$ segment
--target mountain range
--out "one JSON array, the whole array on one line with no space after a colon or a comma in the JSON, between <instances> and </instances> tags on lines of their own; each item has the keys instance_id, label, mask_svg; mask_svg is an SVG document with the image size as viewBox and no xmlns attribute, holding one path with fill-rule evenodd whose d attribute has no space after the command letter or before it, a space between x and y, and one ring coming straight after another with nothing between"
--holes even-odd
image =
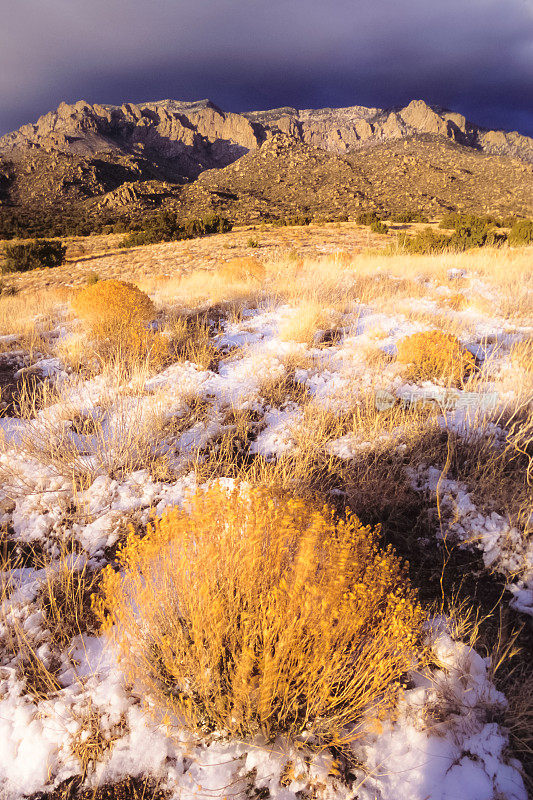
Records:
<instances>
[{"instance_id":1,"label":"mountain range","mask_svg":"<svg viewBox=\"0 0 533 800\"><path fill-rule=\"evenodd\" d=\"M85 103L65 104L0 139L0 224L17 219L22 227L38 217L55 220L80 215L90 220L131 218L167 206L183 216L222 211L238 220L249 221L302 213L333 217L349 216L367 208L383 212L406 209L435 215L448 210L527 215L533 212L533 139L515 132L485 130L461 115L414 100L402 109L386 110L359 106L305 110L284 108L238 114L225 112L210 101L188 102L166 100L116 106Z\"/></svg>"}]
</instances>

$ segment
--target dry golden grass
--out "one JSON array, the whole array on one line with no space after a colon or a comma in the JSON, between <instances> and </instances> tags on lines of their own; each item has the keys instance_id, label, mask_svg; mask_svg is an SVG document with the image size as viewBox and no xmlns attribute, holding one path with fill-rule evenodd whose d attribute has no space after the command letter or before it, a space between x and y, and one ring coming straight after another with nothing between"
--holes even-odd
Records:
<instances>
[{"instance_id":1,"label":"dry golden grass","mask_svg":"<svg viewBox=\"0 0 533 800\"><path fill-rule=\"evenodd\" d=\"M348 412L335 413L311 399L302 407L302 414L287 430L291 446L275 458L268 459L250 454L250 440L261 427L261 418L249 411L235 415L234 425L193 464L199 483L225 477L259 486L270 487L276 492L290 492L314 502L319 499L329 503L332 496L341 493L352 510L364 521L376 523L404 513L403 509L413 503L413 493L406 467L416 469L420 462L441 463L446 459L445 437L439 425L436 409L421 406L407 407L398 404L384 411L377 410L375 395L367 395ZM341 458L335 455L333 443L346 435L354 442L353 457Z\"/></svg>"},{"instance_id":2,"label":"dry golden grass","mask_svg":"<svg viewBox=\"0 0 533 800\"><path fill-rule=\"evenodd\" d=\"M513 345L510 356L512 365L528 373L533 373L533 338L529 338Z\"/></svg>"},{"instance_id":3,"label":"dry golden grass","mask_svg":"<svg viewBox=\"0 0 533 800\"><path fill-rule=\"evenodd\" d=\"M3 658L7 655L8 659L15 661L16 672L17 676L24 686L24 691L35 703L47 699L59 691L61 687L58 678L60 663L57 653L32 633L30 634L27 630L22 609L12 608L7 604L2 604L0 611L0 619L2 631L0 635L0 652ZM2 586L2 592L0 598L3 602L10 593L10 587Z\"/></svg>"},{"instance_id":4,"label":"dry golden grass","mask_svg":"<svg viewBox=\"0 0 533 800\"><path fill-rule=\"evenodd\" d=\"M82 783L88 775L113 747L116 740L125 735L125 722L114 726L112 730L104 730L102 723L103 716L98 707L90 699L86 707L76 720L78 724L70 739L70 751L73 757L78 761L81 771Z\"/></svg>"},{"instance_id":5,"label":"dry golden grass","mask_svg":"<svg viewBox=\"0 0 533 800\"><path fill-rule=\"evenodd\" d=\"M165 331L169 339L169 347L175 358L194 363L204 369L214 369L222 356L213 343L211 330L207 320L199 316L188 317L178 316L167 323Z\"/></svg>"},{"instance_id":6,"label":"dry golden grass","mask_svg":"<svg viewBox=\"0 0 533 800\"><path fill-rule=\"evenodd\" d=\"M457 337L451 334L436 330L432 331L416 333L401 340L398 344L397 361L409 365L408 375L413 379L434 379L451 381L455 383L460 382L474 369L475 361L473 355L462 347Z\"/></svg>"},{"instance_id":7,"label":"dry golden grass","mask_svg":"<svg viewBox=\"0 0 533 800\"><path fill-rule=\"evenodd\" d=\"M307 387L302 383L296 380L294 370L290 369L279 374L267 376L261 383L258 389L258 394L262 401L268 405L275 407L280 407L289 402L301 404L308 400L309 394Z\"/></svg>"},{"instance_id":8,"label":"dry golden grass","mask_svg":"<svg viewBox=\"0 0 533 800\"><path fill-rule=\"evenodd\" d=\"M468 301L466 297L463 293L459 292L455 292L447 296L440 298L438 302L439 306L444 308L448 308L454 311L461 311L468 305Z\"/></svg>"},{"instance_id":9,"label":"dry golden grass","mask_svg":"<svg viewBox=\"0 0 533 800\"><path fill-rule=\"evenodd\" d=\"M65 315L67 308L67 303L72 293L67 287L56 287L52 289L46 289L12 295L0 294L0 336L13 336L17 338L12 341L0 342L0 353L16 349L25 350L31 362L36 355L47 356L53 354L54 344L50 334Z\"/></svg>"},{"instance_id":10,"label":"dry golden grass","mask_svg":"<svg viewBox=\"0 0 533 800\"><path fill-rule=\"evenodd\" d=\"M302 500L273 496L258 488L229 493L215 486L190 498L186 512L174 508L154 522L144 540L132 533L120 556L123 574L107 569L104 578L106 624L115 629L130 676L141 681L154 699L161 716L175 714L200 735L253 737L261 732L271 742L279 734L305 739L310 745L341 744L359 737L366 724L394 706L404 672L411 667L419 644L423 614L401 564L392 551L378 549L378 531L361 525L353 515L339 520L328 507L318 510Z\"/></svg>"},{"instance_id":11,"label":"dry golden grass","mask_svg":"<svg viewBox=\"0 0 533 800\"><path fill-rule=\"evenodd\" d=\"M96 403L88 402L92 409L84 419L80 418L79 405L71 400L73 390L83 391L83 380L75 378L54 388L48 383L30 386L20 399L20 415L27 423L16 446L21 453L43 465L57 476L71 480L78 487L86 487L100 474L122 475L140 469L147 469L162 478L172 474L167 448L166 416L155 395L147 403L141 389L148 375L141 365L136 375L124 369L124 365L120 362L109 367L105 374L109 380ZM25 491L15 466L4 463L0 471L1 476L6 485ZM9 442L0 441L3 451L11 449Z\"/></svg>"},{"instance_id":12,"label":"dry golden grass","mask_svg":"<svg viewBox=\"0 0 533 800\"><path fill-rule=\"evenodd\" d=\"M261 281L265 278L266 272L264 265L256 258L248 256L243 257L238 257L231 259L220 266L219 273L223 279L231 281L239 281L253 279Z\"/></svg>"},{"instance_id":13,"label":"dry golden grass","mask_svg":"<svg viewBox=\"0 0 533 800\"><path fill-rule=\"evenodd\" d=\"M202 313L214 307L225 308L229 311L249 306L256 306L264 297L264 290L255 279L243 278L230 280L219 272L215 270L197 270L186 276L169 277L156 281L152 279L145 279L140 282L140 286L150 292L157 303L164 307L172 306L187 311Z\"/></svg>"},{"instance_id":14,"label":"dry golden grass","mask_svg":"<svg viewBox=\"0 0 533 800\"><path fill-rule=\"evenodd\" d=\"M449 457L453 474L468 486L474 500L485 513L496 511L507 516L527 540L533 533L533 423L529 409L525 406L511 414L487 415L481 417L467 435L449 432ZM501 440L493 423L505 429L505 440Z\"/></svg>"},{"instance_id":15,"label":"dry golden grass","mask_svg":"<svg viewBox=\"0 0 533 800\"><path fill-rule=\"evenodd\" d=\"M40 603L46 628L50 632L54 646L63 651L70 645L73 638L83 634L95 634L98 629L98 621L91 604L91 597L98 589L100 575L90 572L85 564L79 567L64 553L58 565L47 569L46 579L40 594Z\"/></svg>"},{"instance_id":16,"label":"dry golden grass","mask_svg":"<svg viewBox=\"0 0 533 800\"><path fill-rule=\"evenodd\" d=\"M29 328L33 330L38 322L46 330L57 325L58 317L58 312L71 298L73 291L67 287L58 286L50 289L45 289L9 295L0 294L0 335L23 333Z\"/></svg>"},{"instance_id":17,"label":"dry golden grass","mask_svg":"<svg viewBox=\"0 0 533 800\"><path fill-rule=\"evenodd\" d=\"M451 309L435 310L426 310L414 308L410 302L403 303L400 301L395 304L395 311L402 314L409 320L454 336L460 336L464 338L475 331L475 326L468 319L454 313ZM392 311L392 305L388 308Z\"/></svg>"},{"instance_id":18,"label":"dry golden grass","mask_svg":"<svg viewBox=\"0 0 533 800\"><path fill-rule=\"evenodd\" d=\"M523 667L517 669L505 683L503 687L508 704L504 713L504 724L509 732L511 746L515 757L519 758L526 770L525 781L529 792L533 791L533 672L531 668Z\"/></svg>"},{"instance_id":19,"label":"dry golden grass","mask_svg":"<svg viewBox=\"0 0 533 800\"><path fill-rule=\"evenodd\" d=\"M339 327L340 321L340 315L335 309L325 308L317 301L309 300L308 302L300 301L291 312L290 317L281 325L279 333L281 339L285 341L292 341L312 345L319 330L328 330Z\"/></svg>"}]
</instances>

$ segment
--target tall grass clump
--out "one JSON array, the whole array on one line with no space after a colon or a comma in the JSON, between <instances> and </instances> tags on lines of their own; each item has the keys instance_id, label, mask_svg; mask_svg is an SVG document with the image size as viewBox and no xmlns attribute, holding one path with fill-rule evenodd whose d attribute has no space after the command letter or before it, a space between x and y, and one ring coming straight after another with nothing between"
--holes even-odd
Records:
<instances>
[{"instance_id":1,"label":"tall grass clump","mask_svg":"<svg viewBox=\"0 0 533 800\"><path fill-rule=\"evenodd\" d=\"M266 272L264 265L257 259L253 257L235 257L220 266L220 275L229 281L254 279L261 282L265 278Z\"/></svg>"},{"instance_id":2,"label":"tall grass clump","mask_svg":"<svg viewBox=\"0 0 533 800\"><path fill-rule=\"evenodd\" d=\"M510 355L513 367L522 369L528 373L533 374L533 337L521 341L512 346Z\"/></svg>"},{"instance_id":3,"label":"tall grass clump","mask_svg":"<svg viewBox=\"0 0 533 800\"><path fill-rule=\"evenodd\" d=\"M424 616L403 566L391 549L379 549L379 529L363 527L354 515L339 520L328 506L318 510L299 498L268 494L262 487L228 491L216 483L190 497L185 511L174 507L150 525L142 540L132 530L119 556L120 572L104 570L101 614L108 632L116 637L131 680L144 687L156 710L167 719L173 716L203 737L252 737L260 733L270 741L279 736L300 737L310 745L339 744L359 737L365 720L375 720L395 704L403 675L413 666Z\"/></svg>"},{"instance_id":4,"label":"tall grass clump","mask_svg":"<svg viewBox=\"0 0 533 800\"><path fill-rule=\"evenodd\" d=\"M461 382L475 366L475 357L463 347L455 335L436 330L424 332L419 332L406 337L399 342L397 355L398 361L409 365L409 376L413 379L432 379L449 380L453 382Z\"/></svg>"}]
</instances>

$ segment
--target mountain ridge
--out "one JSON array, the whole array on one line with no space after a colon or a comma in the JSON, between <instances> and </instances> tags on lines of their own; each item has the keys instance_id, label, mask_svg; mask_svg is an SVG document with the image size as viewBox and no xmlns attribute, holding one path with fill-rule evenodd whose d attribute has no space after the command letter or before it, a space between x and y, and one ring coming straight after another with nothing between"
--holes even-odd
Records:
<instances>
[{"instance_id":1,"label":"mountain ridge","mask_svg":"<svg viewBox=\"0 0 533 800\"><path fill-rule=\"evenodd\" d=\"M300 109L289 107L239 113L224 111L208 98L198 101L180 101L172 99L118 105L104 104L90 104L82 100L73 104L61 103L57 109L39 117L36 123L23 125L17 130L0 137L0 155L21 147L39 147L77 152L97 152L117 144L116 138L122 134L125 148L150 144L150 137L156 129L161 138L199 147L198 137L211 141L219 140L249 150L259 146L266 138L279 132L330 152L348 152L367 143L406 136L415 133L434 133L487 153L517 157L533 163L533 139L515 131L493 130L476 125L460 113L427 104L424 100L413 100L405 107L389 109L356 105L338 108ZM181 153L171 148L171 156L178 157ZM239 151L235 149L228 156L237 155ZM81 147L77 138L85 139ZM197 165L206 168L200 159ZM105 141L109 136L116 141Z\"/></svg>"},{"instance_id":2,"label":"mountain ridge","mask_svg":"<svg viewBox=\"0 0 533 800\"><path fill-rule=\"evenodd\" d=\"M533 200L528 201L528 187L533 179L533 139L516 132L492 131L476 126L460 114L414 100L403 108L390 110L360 106L314 109L282 108L242 113L226 112L210 100L184 101L170 99L118 105L90 104L82 100L72 104L63 103L40 118L0 138L0 230L25 229L27 219L37 219L39 214L58 220L67 213L114 220L164 207L188 214L206 206L221 207L246 219L246 204L263 193L253 213L268 216L297 213L305 206L313 214L313 203L301 195L311 187L329 187L330 201L321 189L320 213L338 215L355 213L354 208L408 207L430 213L453 208L507 214L532 214ZM227 176L242 188L244 199L239 207L216 200L233 192ZM238 168L221 176L225 187L217 189L217 172L241 163L248 176L243 180ZM291 187L292 211L278 194L279 184ZM271 142L283 143L284 155L269 147ZM253 169L268 182L263 186L254 179ZM274 158L275 168L263 169L267 158ZM391 175L389 199L383 181ZM417 146L425 152L422 164L417 157ZM268 215L269 201L277 210ZM397 148L405 142L409 153ZM196 190L185 188L199 181ZM199 197L199 205L186 200ZM205 192L211 193L211 200L205 202Z\"/></svg>"}]
</instances>

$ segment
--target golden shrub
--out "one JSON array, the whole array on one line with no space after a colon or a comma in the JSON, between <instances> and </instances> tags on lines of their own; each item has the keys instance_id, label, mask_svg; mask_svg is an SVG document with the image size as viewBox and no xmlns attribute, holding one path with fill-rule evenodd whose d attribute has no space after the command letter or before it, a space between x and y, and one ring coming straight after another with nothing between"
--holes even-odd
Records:
<instances>
[{"instance_id":1,"label":"golden shrub","mask_svg":"<svg viewBox=\"0 0 533 800\"><path fill-rule=\"evenodd\" d=\"M121 572L106 568L99 611L109 635L116 637L130 678L144 687L162 718L174 715L200 735L249 737L261 733L271 741L278 735L299 736L316 746L353 740L361 734L365 723L383 715L397 700L401 678L414 662L424 616L403 566L391 549L379 549L379 530L362 526L354 515L339 520L330 508L315 509L301 499L270 495L261 487L229 492L215 484L191 497L185 511L175 507L153 522L142 540L132 529L119 556Z\"/></svg>"},{"instance_id":2,"label":"golden shrub","mask_svg":"<svg viewBox=\"0 0 533 800\"><path fill-rule=\"evenodd\" d=\"M147 327L147 323L154 318L155 310L151 298L131 283L112 279L98 281L83 288L73 299L72 306L76 314L85 321L94 340L90 350L84 349L83 355L97 356L99 362L110 362L119 361L127 370L145 362L151 369L161 369L172 359L172 347L169 338Z\"/></svg>"},{"instance_id":3,"label":"golden shrub","mask_svg":"<svg viewBox=\"0 0 533 800\"><path fill-rule=\"evenodd\" d=\"M230 260L221 265L220 273L229 280L244 280L252 278L260 281L264 279L266 272L264 265L255 257L237 257Z\"/></svg>"},{"instance_id":4,"label":"golden shrub","mask_svg":"<svg viewBox=\"0 0 533 800\"><path fill-rule=\"evenodd\" d=\"M73 298L72 305L74 312L89 325L94 335L101 337L141 327L153 319L155 312L154 305L148 296L134 285L130 283L113 279L99 281L84 288Z\"/></svg>"},{"instance_id":5,"label":"golden shrub","mask_svg":"<svg viewBox=\"0 0 533 800\"><path fill-rule=\"evenodd\" d=\"M411 365L409 373L412 378L419 379L447 379L457 382L462 380L475 367L475 358L471 353L463 348L455 335L435 330L427 332L419 332L406 337L398 342L397 361Z\"/></svg>"}]
</instances>

